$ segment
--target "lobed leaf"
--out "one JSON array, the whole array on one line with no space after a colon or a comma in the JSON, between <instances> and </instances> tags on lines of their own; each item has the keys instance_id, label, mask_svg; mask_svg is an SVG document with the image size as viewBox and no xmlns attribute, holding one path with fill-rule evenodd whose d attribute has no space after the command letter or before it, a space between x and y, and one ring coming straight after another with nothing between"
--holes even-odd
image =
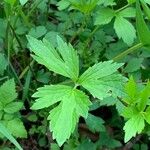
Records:
<instances>
[{"instance_id":1,"label":"lobed leaf","mask_svg":"<svg viewBox=\"0 0 150 150\"><path fill-rule=\"evenodd\" d=\"M117 97L115 96L119 95L117 96L121 96L124 94L123 89L123 84L126 80L124 77L116 73L118 68L122 66L124 64L120 64L114 63L111 61L107 61L105 62L101 62L97 64L96 64L92 67L91 67L84 72L79 79L78 83L80 84L92 94L93 96L98 98L101 99L111 96Z\"/></svg>"},{"instance_id":2,"label":"lobed leaf","mask_svg":"<svg viewBox=\"0 0 150 150\"><path fill-rule=\"evenodd\" d=\"M31 56L39 63L47 67L49 70L64 76L70 78L74 81L76 81L78 77L79 70L79 66L78 57L76 52L70 44L67 45L65 42L64 43L60 37L57 37L57 42L58 46L57 49L50 43L45 39L42 41L37 39L30 36L27 36L28 40L29 41L31 50L36 54Z\"/></svg>"},{"instance_id":3,"label":"lobed leaf","mask_svg":"<svg viewBox=\"0 0 150 150\"><path fill-rule=\"evenodd\" d=\"M69 93L72 88L68 86L62 85L47 85L41 88L38 88L38 91L32 96L36 98L37 98L35 102L31 108L35 110L45 108L50 106L62 100L65 95L67 95L68 91Z\"/></svg>"},{"instance_id":4,"label":"lobed leaf","mask_svg":"<svg viewBox=\"0 0 150 150\"><path fill-rule=\"evenodd\" d=\"M39 109L43 108L48 107L58 102L60 102L58 106L56 106L51 112L50 110L50 114L48 118L50 121L50 129L53 133L53 137L58 143L60 147L70 136L72 132L73 132L78 121L80 116L86 118L88 114L89 106L91 103L86 95L82 92L76 89L72 89L71 87L63 85L49 85L38 89L38 93L37 91L33 96L37 98L36 102L33 104L32 109ZM63 125L65 125L65 129L64 127Z\"/></svg>"},{"instance_id":5,"label":"lobed leaf","mask_svg":"<svg viewBox=\"0 0 150 150\"><path fill-rule=\"evenodd\" d=\"M101 78L107 76L108 76L116 72L118 68L119 68L124 64L120 63L115 63L111 60L109 61L101 62L96 64L91 67L88 68L80 77L78 83L88 82L88 80Z\"/></svg>"}]
</instances>

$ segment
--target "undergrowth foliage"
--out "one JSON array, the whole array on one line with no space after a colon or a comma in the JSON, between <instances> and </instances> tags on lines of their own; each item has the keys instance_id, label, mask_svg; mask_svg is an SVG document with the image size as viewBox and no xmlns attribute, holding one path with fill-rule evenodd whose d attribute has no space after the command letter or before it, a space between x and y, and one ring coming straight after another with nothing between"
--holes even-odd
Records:
<instances>
[{"instance_id":1,"label":"undergrowth foliage","mask_svg":"<svg viewBox=\"0 0 150 150\"><path fill-rule=\"evenodd\" d=\"M28 40L30 44L31 49L34 53L33 58L39 63L46 66L50 71L53 71L69 78L73 80L74 84L74 87L70 87L65 85L48 85L42 88L39 88L37 92L32 96L38 98L32 107L35 110L44 108L52 105L60 101L59 105L50 111L50 116L49 114L48 120L50 120L50 129L53 133L53 138L56 139L60 147L69 137L74 130L76 125L78 122L80 115L86 119L88 115L89 106L91 103L87 95L83 92L77 89L78 86L82 86L90 92L93 96L102 100L102 99L107 97L112 96L116 97L122 94L123 88L122 86L125 80L125 78L117 72L117 69L124 64L114 63L111 61L101 62L93 66L88 69L79 77L79 60L76 52L70 44L67 45L60 37L57 37L57 46L56 48L50 43L44 39L40 41L32 37L28 36ZM63 123L65 126L65 131L62 125Z\"/></svg>"},{"instance_id":2,"label":"undergrowth foliage","mask_svg":"<svg viewBox=\"0 0 150 150\"><path fill-rule=\"evenodd\" d=\"M33 1L25 0L2 0L0 3L0 62L0 141L2 141L2 145L0 149L14 149L12 143L20 150L33 148L37 149L68 150L82 150L89 149L93 150L102 149L118 149L148 150L148 142L150 134L150 83L149 79L150 75L150 31L149 27L150 15L150 0L59 0L37 0Z\"/></svg>"}]
</instances>

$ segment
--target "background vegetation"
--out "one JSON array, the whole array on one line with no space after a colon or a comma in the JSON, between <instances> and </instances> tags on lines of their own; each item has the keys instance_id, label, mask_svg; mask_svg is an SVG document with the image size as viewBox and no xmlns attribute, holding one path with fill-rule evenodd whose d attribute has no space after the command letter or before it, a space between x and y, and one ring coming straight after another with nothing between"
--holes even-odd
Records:
<instances>
[{"instance_id":1,"label":"background vegetation","mask_svg":"<svg viewBox=\"0 0 150 150\"><path fill-rule=\"evenodd\" d=\"M59 0L1 0L0 3L0 136L1 150L19 149L30 150L42 150L46 149L57 150L106 150L120 149L125 150L129 149L138 150L148 150L150 145L149 141L150 135L150 84L149 80L150 74L150 32L149 28L150 12L149 6L150 0Z\"/></svg>"}]
</instances>

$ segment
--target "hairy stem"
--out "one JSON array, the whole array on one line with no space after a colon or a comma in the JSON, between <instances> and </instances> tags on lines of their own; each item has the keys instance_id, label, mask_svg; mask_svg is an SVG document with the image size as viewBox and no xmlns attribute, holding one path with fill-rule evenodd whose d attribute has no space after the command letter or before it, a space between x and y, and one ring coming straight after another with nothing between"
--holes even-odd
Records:
<instances>
[{"instance_id":1,"label":"hairy stem","mask_svg":"<svg viewBox=\"0 0 150 150\"><path fill-rule=\"evenodd\" d=\"M130 48L126 50L112 59L115 61L117 61L129 54L138 49L144 46L143 45L142 43L139 43Z\"/></svg>"},{"instance_id":2,"label":"hairy stem","mask_svg":"<svg viewBox=\"0 0 150 150\"><path fill-rule=\"evenodd\" d=\"M23 77L27 72L34 63L36 61L32 60L28 66L23 70L19 77L19 79L22 79Z\"/></svg>"},{"instance_id":3,"label":"hairy stem","mask_svg":"<svg viewBox=\"0 0 150 150\"><path fill-rule=\"evenodd\" d=\"M34 2L30 11L28 12L27 17L28 18L29 18L37 7L43 0L38 0L34 1Z\"/></svg>"},{"instance_id":4,"label":"hairy stem","mask_svg":"<svg viewBox=\"0 0 150 150\"><path fill-rule=\"evenodd\" d=\"M96 31L100 28L99 24L98 26L95 26L94 30L91 32L89 36L85 42L85 43L84 49L86 49L88 45L88 44L91 40L91 39L94 35Z\"/></svg>"},{"instance_id":5,"label":"hairy stem","mask_svg":"<svg viewBox=\"0 0 150 150\"><path fill-rule=\"evenodd\" d=\"M115 13L117 13L125 9L131 5L129 4L128 4L124 6L115 11Z\"/></svg>"}]
</instances>

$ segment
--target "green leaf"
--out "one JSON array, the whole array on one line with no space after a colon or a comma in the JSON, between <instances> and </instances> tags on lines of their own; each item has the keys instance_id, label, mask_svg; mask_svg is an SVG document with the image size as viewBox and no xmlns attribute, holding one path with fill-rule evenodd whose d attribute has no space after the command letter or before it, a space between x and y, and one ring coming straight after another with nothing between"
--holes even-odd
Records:
<instances>
[{"instance_id":1,"label":"green leaf","mask_svg":"<svg viewBox=\"0 0 150 150\"><path fill-rule=\"evenodd\" d=\"M85 120L87 125L91 131L95 133L96 132L100 132L100 131L104 132L105 130L105 128L103 124L104 124L103 118L102 120L100 117L97 117L91 114L88 114L88 116L86 120Z\"/></svg>"},{"instance_id":2,"label":"green leaf","mask_svg":"<svg viewBox=\"0 0 150 150\"><path fill-rule=\"evenodd\" d=\"M142 4L143 9L149 20L150 20L150 10L148 6L147 5L144 0L140 0ZM150 2L149 1L149 3L150 3Z\"/></svg>"},{"instance_id":3,"label":"green leaf","mask_svg":"<svg viewBox=\"0 0 150 150\"><path fill-rule=\"evenodd\" d=\"M149 105L144 113L144 117L148 124L150 124L150 107Z\"/></svg>"},{"instance_id":4,"label":"green leaf","mask_svg":"<svg viewBox=\"0 0 150 150\"><path fill-rule=\"evenodd\" d=\"M123 89L123 83L124 83L126 79L122 76L116 73L118 68L119 68L124 64L120 64L114 63L111 61L107 61L105 62L101 62L97 64L96 64L88 69L83 73L79 79L78 83L80 84L92 94L93 96L98 98L102 100L103 98L111 96L117 97L115 96L121 96L124 94Z\"/></svg>"},{"instance_id":5,"label":"green leaf","mask_svg":"<svg viewBox=\"0 0 150 150\"><path fill-rule=\"evenodd\" d=\"M19 150L23 150L19 144L11 134L5 126L1 123L0 124L0 133L2 133L5 137L11 141L11 143L13 143ZM15 126L15 128L16 128L16 127Z\"/></svg>"},{"instance_id":6,"label":"green leaf","mask_svg":"<svg viewBox=\"0 0 150 150\"><path fill-rule=\"evenodd\" d=\"M129 8L124 9L121 11L119 13L120 16L130 18L131 17L135 17L136 16L136 12L135 8L131 7L127 7Z\"/></svg>"},{"instance_id":7,"label":"green leaf","mask_svg":"<svg viewBox=\"0 0 150 150\"><path fill-rule=\"evenodd\" d=\"M8 64L3 54L1 52L0 54L0 65L1 63L0 68L0 75L3 75L4 74L4 70L5 70Z\"/></svg>"},{"instance_id":8,"label":"green leaf","mask_svg":"<svg viewBox=\"0 0 150 150\"><path fill-rule=\"evenodd\" d=\"M11 102L17 98L17 94L15 88L15 83L13 79L6 81L0 88L0 99L1 103L5 106L7 104Z\"/></svg>"},{"instance_id":9,"label":"green leaf","mask_svg":"<svg viewBox=\"0 0 150 150\"><path fill-rule=\"evenodd\" d=\"M78 147L74 149L77 150L86 150L84 149L92 150L96 150L97 149L97 145L90 140L88 139L83 139L80 144L81 145L76 146ZM69 150L71 149L66 149Z\"/></svg>"},{"instance_id":10,"label":"green leaf","mask_svg":"<svg viewBox=\"0 0 150 150\"><path fill-rule=\"evenodd\" d=\"M79 75L79 60L77 54L77 53L74 49L71 44L69 44L67 45L58 35L57 38L58 47L57 47L59 52L63 58L63 61L64 59L66 65L69 69L69 71L68 71L70 75L71 78L72 76L72 79L77 80L77 79Z\"/></svg>"},{"instance_id":11,"label":"green leaf","mask_svg":"<svg viewBox=\"0 0 150 150\"><path fill-rule=\"evenodd\" d=\"M100 5L104 5L105 7L108 6L112 6L117 4L113 1L115 0L99 0L98 4Z\"/></svg>"},{"instance_id":12,"label":"green leaf","mask_svg":"<svg viewBox=\"0 0 150 150\"><path fill-rule=\"evenodd\" d=\"M125 125L123 129L125 130L125 137L124 141L127 142L131 139L131 138L136 136L136 134L140 134L144 128L145 125L143 116L140 114L136 115L135 115L125 123Z\"/></svg>"},{"instance_id":13,"label":"green leaf","mask_svg":"<svg viewBox=\"0 0 150 150\"><path fill-rule=\"evenodd\" d=\"M33 37L38 38L39 38L45 35L47 31L48 30L44 27L46 26L36 26L35 28L31 28L31 29L28 34Z\"/></svg>"},{"instance_id":14,"label":"green leaf","mask_svg":"<svg viewBox=\"0 0 150 150\"><path fill-rule=\"evenodd\" d=\"M145 22L143 18L142 13L140 6L139 0L137 0L136 3L136 25L139 39L142 44L146 45L150 45L150 31Z\"/></svg>"},{"instance_id":15,"label":"green leaf","mask_svg":"<svg viewBox=\"0 0 150 150\"><path fill-rule=\"evenodd\" d=\"M116 107L117 110L120 115L122 114L125 107L125 105L119 100L117 100Z\"/></svg>"},{"instance_id":16,"label":"green leaf","mask_svg":"<svg viewBox=\"0 0 150 150\"><path fill-rule=\"evenodd\" d=\"M13 102L9 103L9 104L5 106L4 111L7 113L12 113L10 114L17 112L23 107L23 103L21 102Z\"/></svg>"},{"instance_id":17,"label":"green leaf","mask_svg":"<svg viewBox=\"0 0 150 150\"><path fill-rule=\"evenodd\" d=\"M144 0L144 1L150 5L150 0Z\"/></svg>"},{"instance_id":18,"label":"green leaf","mask_svg":"<svg viewBox=\"0 0 150 150\"><path fill-rule=\"evenodd\" d=\"M100 100L100 106L111 106L115 105L118 101L119 100L113 97L106 97L108 98L104 98L101 102Z\"/></svg>"},{"instance_id":19,"label":"green leaf","mask_svg":"<svg viewBox=\"0 0 150 150\"><path fill-rule=\"evenodd\" d=\"M22 5L26 4L28 0L19 0L21 4Z\"/></svg>"},{"instance_id":20,"label":"green leaf","mask_svg":"<svg viewBox=\"0 0 150 150\"><path fill-rule=\"evenodd\" d=\"M131 104L135 102L136 100L137 90L137 86L133 78L134 77L130 77L130 78L125 86L125 92L127 93L128 97L125 99L124 100L126 103Z\"/></svg>"},{"instance_id":21,"label":"green leaf","mask_svg":"<svg viewBox=\"0 0 150 150\"><path fill-rule=\"evenodd\" d=\"M16 137L22 138L26 138L27 136L27 132L21 120L17 118L14 119L9 121L8 120L7 127L8 129L12 134L13 135ZM17 128L16 126L17 124Z\"/></svg>"},{"instance_id":22,"label":"green leaf","mask_svg":"<svg viewBox=\"0 0 150 150\"><path fill-rule=\"evenodd\" d=\"M69 43L68 45L59 37L57 37L57 42L58 46L56 50L53 45L46 40L45 39L42 41L36 39L30 36L28 36L28 42L29 40L31 50L36 54L31 56L39 63L47 67L49 70L62 75L66 77L70 78L74 81L77 80L79 72L79 62L78 58L77 53ZM60 56L61 54L62 58Z\"/></svg>"},{"instance_id":23,"label":"green leaf","mask_svg":"<svg viewBox=\"0 0 150 150\"><path fill-rule=\"evenodd\" d=\"M118 69L124 64L122 63L116 63L111 60L112 61L107 61L101 62L96 64L91 67L88 68L80 77L78 82L80 83L87 82L89 80L102 78L113 74L118 71L116 70Z\"/></svg>"},{"instance_id":24,"label":"green leaf","mask_svg":"<svg viewBox=\"0 0 150 150\"><path fill-rule=\"evenodd\" d=\"M122 116L129 119L133 117L135 115L139 113L136 107L132 106L128 107L125 107L123 111Z\"/></svg>"},{"instance_id":25,"label":"green leaf","mask_svg":"<svg viewBox=\"0 0 150 150\"><path fill-rule=\"evenodd\" d=\"M100 0L84 0L80 1L74 0L70 0L70 2L72 6L73 9L76 9L84 13L84 14L88 14L92 12L93 9L94 11L94 9L97 4L97 2Z\"/></svg>"},{"instance_id":26,"label":"green leaf","mask_svg":"<svg viewBox=\"0 0 150 150\"><path fill-rule=\"evenodd\" d=\"M37 98L36 101L31 108L32 109L36 110L39 109L45 108L50 106L60 101L61 101L63 96L68 94L68 92L69 94L71 89L72 91L72 88L68 86L62 85L46 85L46 86L39 88L38 87L38 91L32 96L36 98Z\"/></svg>"},{"instance_id":27,"label":"green leaf","mask_svg":"<svg viewBox=\"0 0 150 150\"><path fill-rule=\"evenodd\" d=\"M148 82L145 88L141 91L140 96L140 100L138 104L138 106L139 110L143 111L145 108L148 102L150 95L150 82Z\"/></svg>"},{"instance_id":28,"label":"green leaf","mask_svg":"<svg viewBox=\"0 0 150 150\"><path fill-rule=\"evenodd\" d=\"M143 60L143 58L133 58L129 60L127 65L124 70L125 72L130 73L128 72L133 72L139 70L142 64ZM134 63L134 68L133 66Z\"/></svg>"},{"instance_id":29,"label":"green leaf","mask_svg":"<svg viewBox=\"0 0 150 150\"><path fill-rule=\"evenodd\" d=\"M108 24L110 21L111 23L111 21L115 15L115 11L109 8L103 8L99 10L96 16L96 19L94 24L97 25L101 25Z\"/></svg>"},{"instance_id":30,"label":"green leaf","mask_svg":"<svg viewBox=\"0 0 150 150\"><path fill-rule=\"evenodd\" d=\"M114 139L106 132L102 132L100 133L101 135L101 139L99 139L97 143L99 144L97 145L103 146L110 149L116 149L117 147L121 147L121 143L118 141Z\"/></svg>"},{"instance_id":31,"label":"green leaf","mask_svg":"<svg viewBox=\"0 0 150 150\"><path fill-rule=\"evenodd\" d=\"M50 148L52 150L60 150L59 146L55 143L51 143Z\"/></svg>"},{"instance_id":32,"label":"green leaf","mask_svg":"<svg viewBox=\"0 0 150 150\"><path fill-rule=\"evenodd\" d=\"M7 122L8 121L13 119L14 117L12 114L4 113L3 120Z\"/></svg>"},{"instance_id":33,"label":"green leaf","mask_svg":"<svg viewBox=\"0 0 150 150\"><path fill-rule=\"evenodd\" d=\"M38 98L35 103L32 107L32 109L42 109L40 108L48 107L60 101L59 105L55 107L51 112L50 110L50 114L48 118L50 121L50 129L53 133L53 137L58 143L60 147L70 136L72 132L73 132L78 121L80 116L86 118L88 114L89 106L91 103L86 95L82 92L76 89L72 89L71 87L63 85L49 85L51 86L46 86L42 88L39 88L37 92L33 95L34 97ZM64 124L65 124L65 128L64 130L64 126L61 125Z\"/></svg>"},{"instance_id":34,"label":"green leaf","mask_svg":"<svg viewBox=\"0 0 150 150\"><path fill-rule=\"evenodd\" d=\"M128 45L132 45L136 37L136 30L135 30L133 25L127 20L122 17L121 15L117 15L115 19L114 28L116 32L116 33L118 36L120 40L122 38L124 42L128 44Z\"/></svg>"},{"instance_id":35,"label":"green leaf","mask_svg":"<svg viewBox=\"0 0 150 150\"><path fill-rule=\"evenodd\" d=\"M15 4L16 0L3 0L12 6Z\"/></svg>"},{"instance_id":36,"label":"green leaf","mask_svg":"<svg viewBox=\"0 0 150 150\"><path fill-rule=\"evenodd\" d=\"M135 0L127 0L129 4L135 3L137 1Z\"/></svg>"},{"instance_id":37,"label":"green leaf","mask_svg":"<svg viewBox=\"0 0 150 150\"><path fill-rule=\"evenodd\" d=\"M59 10L63 10L67 8L70 4L71 3L67 0L62 0L58 2L57 5Z\"/></svg>"}]
</instances>

